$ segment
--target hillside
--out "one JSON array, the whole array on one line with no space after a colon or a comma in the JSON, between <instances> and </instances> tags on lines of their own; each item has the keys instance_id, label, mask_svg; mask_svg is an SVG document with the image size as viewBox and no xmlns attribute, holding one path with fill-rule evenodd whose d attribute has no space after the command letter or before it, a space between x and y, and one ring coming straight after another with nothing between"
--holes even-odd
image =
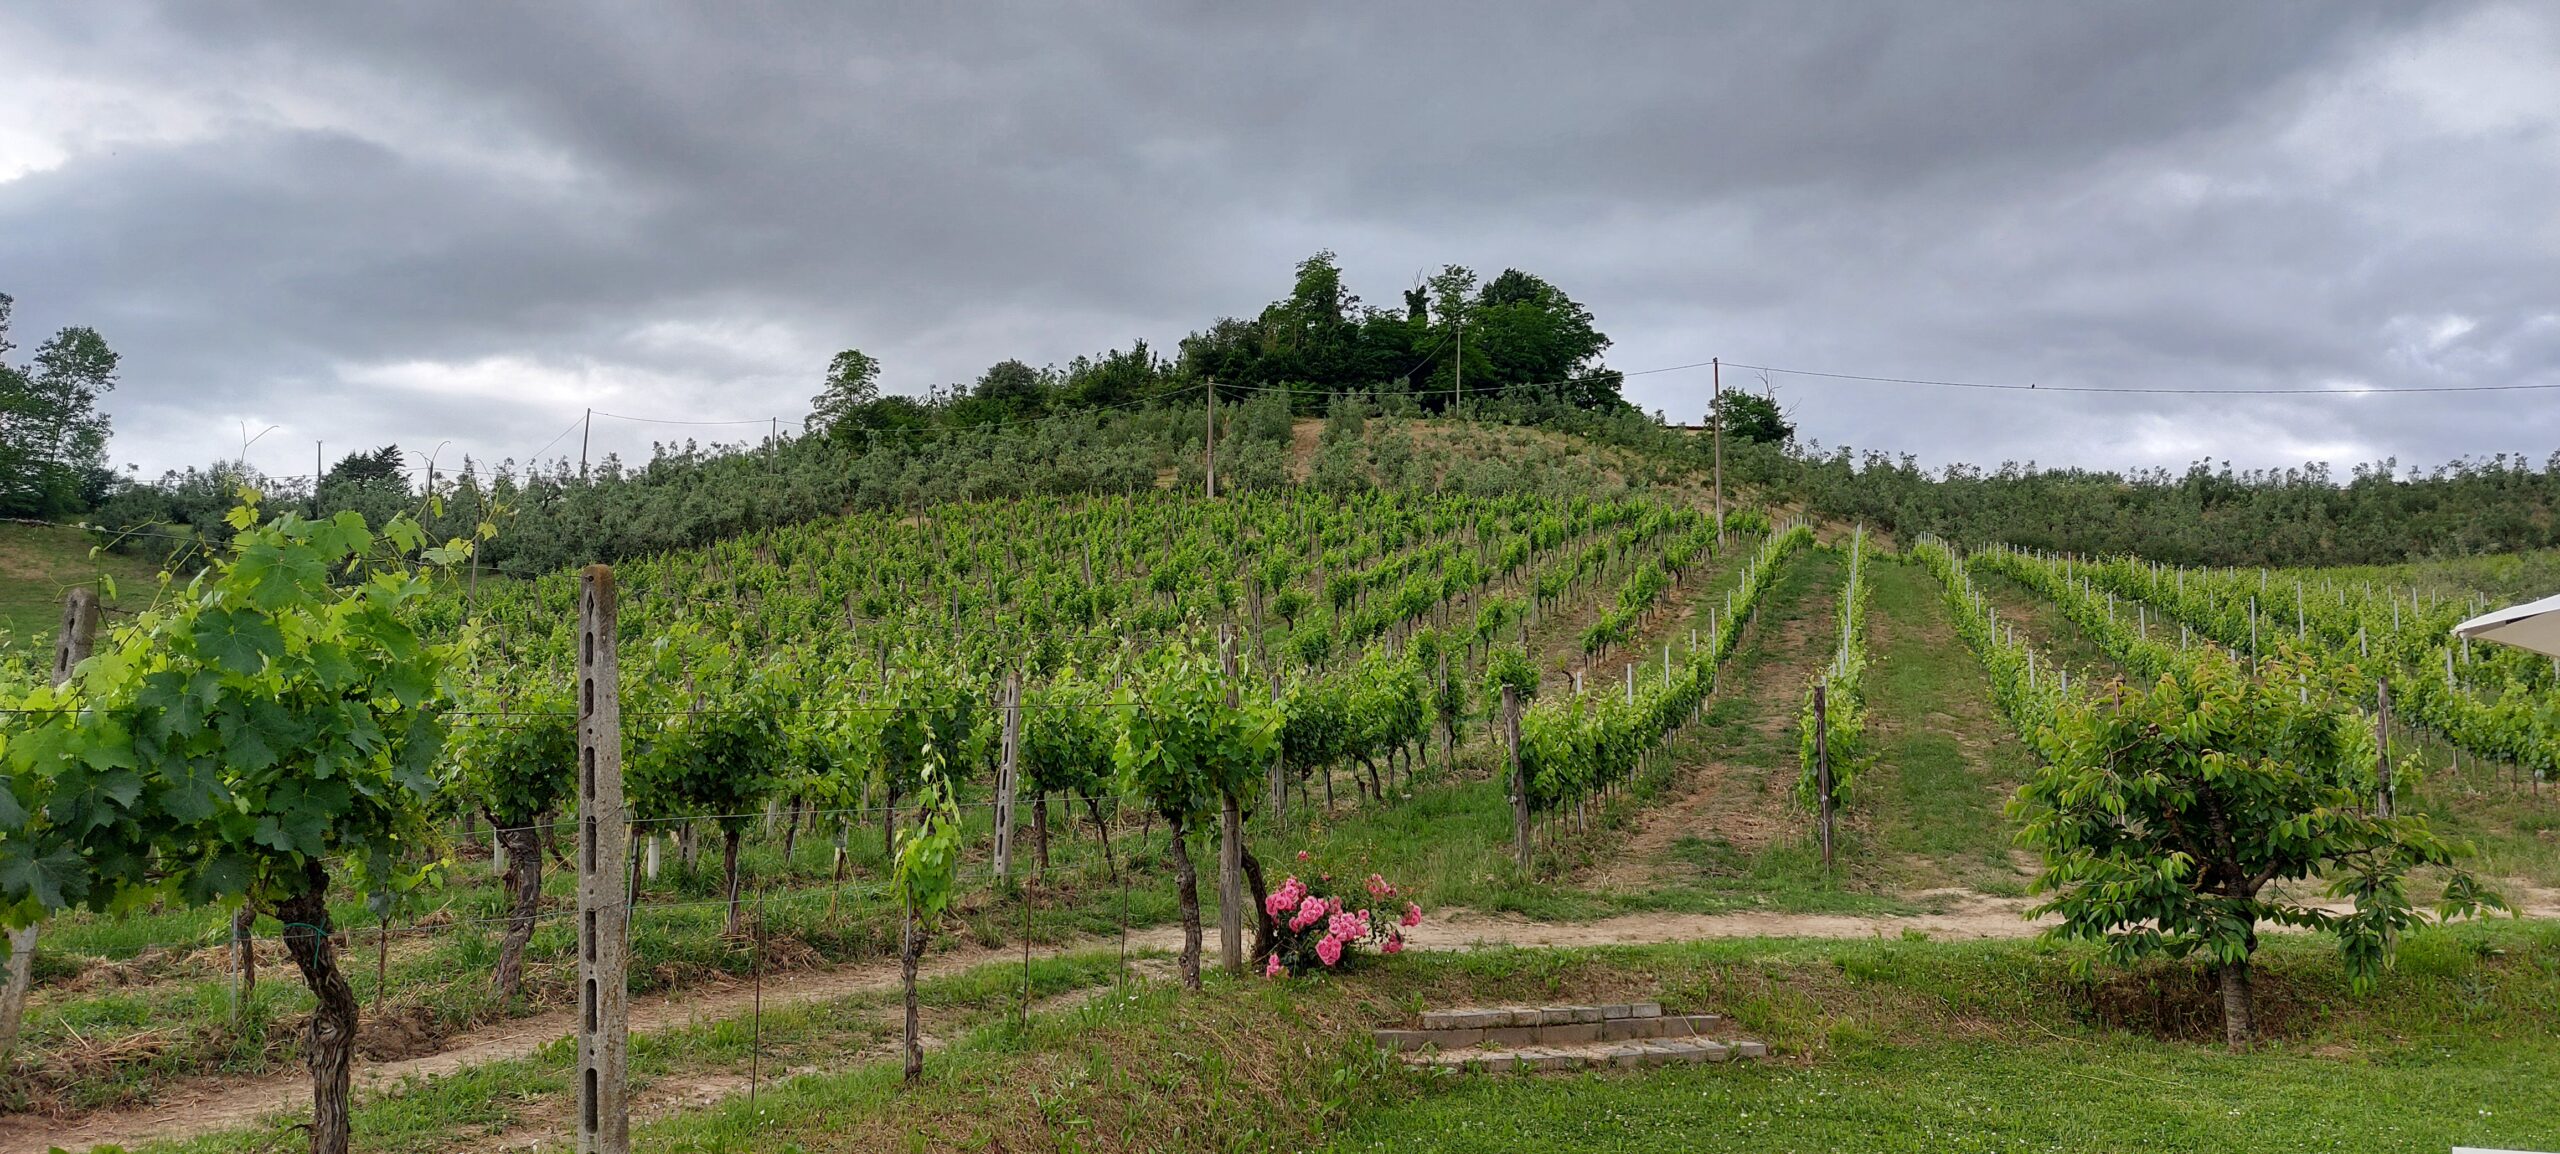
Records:
<instances>
[{"instance_id":1,"label":"hillside","mask_svg":"<svg viewBox=\"0 0 2560 1154\"><path fill-rule=\"evenodd\" d=\"M2012 804L2068 720L2210 641L2236 652L2228 606L2258 575L2103 567L1877 538L1741 506L1719 534L1697 471L1542 430L1371 418L1352 436L1300 421L1281 460L1302 483L1202 501L1185 485L1117 495L1008 498L820 518L618 563L629 778L641 849L630 898L642 1148L855 1150L881 1147L1163 1150L1162 1118L1219 1115L1230 1129L1176 1147L1695 1149L1701 1126L1811 1147L1934 1148L1906 1138L1961 1123L2007 1144L2269 1148L2233 1118L2281 1116L2298 1136L2370 1125L2374 1070L2396 1069L2391 1124L2428 1141L2527 1141L2533 1107L2499 1071L2560 1069L2547 981L2560 954L2560 828L2546 755L2508 752L2514 710L2560 685L2498 682L2485 655L2447 695L2406 686L2398 804L2475 851L2459 862L2535 919L2527 925L2411 929L2377 999L2359 996L2332 936L2269 929L2259 974L2263 1050L2217 1052L2221 1004L2199 966L2157 959L2122 965L2087 943L2031 942L2039 859ZM544 870L528 908L491 851L500 770L531 769L512 734L565 727L575 584L562 575L448 585L420 617L434 636L477 621L481 643L437 777L430 850L450 865L383 915L343 888L329 905L360 1005L358 1147L422 1153L557 1147L568 1135L575 960L567 870ZM240 993L228 911L169 900L118 915L64 914L47 926L2 1151L115 1142L150 1150L262 1150L292 1143L309 1094L297 1071L311 1010L272 908L246 926L259 982ZM1422 920L1348 972L1276 982L1220 973L1216 833L1172 836L1167 786L1123 757L1179 715L1241 743L1271 726L1242 811L1257 892L1378 875ZM1644 997L1716 1015L1777 1052L1754 1066L1597 1073L1566 1082L1416 1075L1366 1049L1364 1031L1422 1006ZM925 961L926 1083L897 1088L895 854L928 762L956 786L955 903ZM2424 678L2442 654L2442 603L2396 620L2361 572L2310 573L2297 644L2334 657L2368 643L2398 665L2318 664L2319 699L2351 712L2380 675ZM993 858L1002 692L1019 675L1028 815L1005 877ZM1808 782L1807 693L1829 691L1828 767L1845 784L1827 868ZM63 532L14 537L30 613L78 568ZM1499 685L1519 690L1529 842L1520 861ZM1203 989L1183 993L1181 875L1197 870ZM568 801L536 804L515 862L549 860ZM2162 1080L2228 1085L2208 1102L2156 1103L2138 1089ZM2334 911L2324 876L2280 883L2277 900ZM2407 879L2429 901L2462 876L2438 863ZM523 989L501 995L491 973L521 948ZM1220 671L1220 636L1232 636L1241 687ZM2093 1102L2140 1116L2081 1119Z\"/></svg>"}]
</instances>

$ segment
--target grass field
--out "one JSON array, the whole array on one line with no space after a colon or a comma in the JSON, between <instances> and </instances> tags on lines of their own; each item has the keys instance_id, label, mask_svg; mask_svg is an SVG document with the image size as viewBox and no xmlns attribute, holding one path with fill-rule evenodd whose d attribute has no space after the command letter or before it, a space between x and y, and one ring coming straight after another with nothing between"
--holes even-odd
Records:
<instances>
[{"instance_id":1,"label":"grass field","mask_svg":"<svg viewBox=\"0 0 2560 1154\"><path fill-rule=\"evenodd\" d=\"M672 1113L640 1127L634 1148L663 1151L1330 1149L1334 1150L1789 1151L1857 1150L2440 1151L2454 1143L2535 1148L2560 1130L2548 1089L2560 1066L2560 928L2505 923L2429 931L2410 940L2400 968L2371 996L2349 996L2332 952L2309 938L2272 941L2261 958L2274 1039L2244 1054L2197 1043L2212 1027L2205 988L2164 969L2087 981L2075 972L2076 952L2034 943L1740 941L1636 948L1406 954L1346 980L1212 981L1204 996L1184 997L1161 985L1111 986L1111 958L1073 957L1033 968L1042 1008L1026 1027L1010 1015L1022 971L1008 964L926 984L933 1033L950 1041L911 1088L885 1053L880 997L765 1020L768 1053L800 1058L833 1050L856 1058L706 1110ZM1364 1033L1420 1006L1637 996L1728 1013L1777 1051L1766 1063L1556 1076L1419 1074L1379 1059ZM528 1061L407 1087L364 1106L357 1130L367 1149L423 1154L476 1148L558 1108L567 1056L554 1050ZM746 1043L736 1022L661 1037L635 1060L643 1091L742 1076ZM163 1148L201 1154L286 1149L294 1136L283 1126Z\"/></svg>"},{"instance_id":2,"label":"grass field","mask_svg":"<svg viewBox=\"0 0 2560 1154\"><path fill-rule=\"evenodd\" d=\"M93 535L72 526L43 526L12 522L0 524L0 627L8 647L50 647L62 616L64 594L73 586L97 583L102 576L111 580L118 594L107 603L129 609L147 605L155 589L159 564L130 554L93 550Z\"/></svg>"}]
</instances>

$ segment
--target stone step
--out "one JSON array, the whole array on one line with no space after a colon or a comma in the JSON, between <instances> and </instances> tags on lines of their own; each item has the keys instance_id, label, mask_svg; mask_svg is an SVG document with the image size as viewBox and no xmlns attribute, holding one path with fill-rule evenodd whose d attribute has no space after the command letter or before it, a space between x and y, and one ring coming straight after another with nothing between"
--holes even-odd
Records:
<instances>
[{"instance_id":1,"label":"stone step","mask_svg":"<svg viewBox=\"0 0 2560 1154\"><path fill-rule=\"evenodd\" d=\"M1628 1003L1464 1008L1423 1012L1413 1025L1425 1030L1508 1027L1574 1024L1626 1019L1660 1018L1663 1012L1659 1002L1645 1001Z\"/></svg>"},{"instance_id":2,"label":"stone step","mask_svg":"<svg viewBox=\"0 0 2560 1154\"><path fill-rule=\"evenodd\" d=\"M1606 1018L1545 1024L1514 1024L1413 1029L1383 1028L1372 1032L1377 1045L1392 1051L1409 1052L1432 1048L1448 1051L1488 1046L1570 1045L1600 1042L1706 1037L1721 1031L1727 1025L1720 1015L1660 1015L1658 1005L1653 1016ZM1461 1021L1492 1020L1479 1016L1503 1013L1518 1015L1500 1020L1519 1023L1529 1014L1544 1015L1545 1009L1512 1011L1457 1011L1424 1015L1423 1021L1452 1020L1454 1015L1480 1015L1454 1018Z\"/></svg>"},{"instance_id":3,"label":"stone step","mask_svg":"<svg viewBox=\"0 0 2560 1154\"><path fill-rule=\"evenodd\" d=\"M1678 1063L1715 1062L1766 1057L1766 1045L1746 1038L1723 1042L1696 1037L1565 1045L1404 1053L1401 1059L1408 1064L1423 1067L1495 1071L1552 1072L1596 1068L1630 1068Z\"/></svg>"}]
</instances>

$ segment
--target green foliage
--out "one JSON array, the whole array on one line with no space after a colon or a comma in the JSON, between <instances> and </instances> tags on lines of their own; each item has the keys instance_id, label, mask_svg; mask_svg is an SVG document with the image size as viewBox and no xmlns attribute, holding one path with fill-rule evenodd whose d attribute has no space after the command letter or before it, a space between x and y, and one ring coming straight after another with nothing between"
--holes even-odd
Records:
<instances>
[{"instance_id":1,"label":"green foliage","mask_svg":"<svg viewBox=\"0 0 2560 1154\"><path fill-rule=\"evenodd\" d=\"M1711 405L1710 419L1717 422L1728 441L1783 446L1793 442L1795 429L1773 397L1738 391L1729 391L1720 394Z\"/></svg>"},{"instance_id":2,"label":"green foliage","mask_svg":"<svg viewBox=\"0 0 2560 1154\"><path fill-rule=\"evenodd\" d=\"M915 825L900 829L895 854L895 883L906 904L918 921L930 925L948 909L955 894L961 851L961 820L948 775L942 772L941 753L929 745L918 750L923 764L919 771L920 819Z\"/></svg>"},{"instance_id":3,"label":"green foliage","mask_svg":"<svg viewBox=\"0 0 2560 1154\"><path fill-rule=\"evenodd\" d=\"M1277 747L1284 722L1281 710L1259 694L1241 693L1235 706L1227 703L1232 688L1215 662L1178 643L1160 652L1139 679L1121 687L1114 699L1118 724L1113 756L1121 792L1143 798L1171 822L1191 823L1216 808L1222 791L1248 796Z\"/></svg>"},{"instance_id":4,"label":"green foliage","mask_svg":"<svg viewBox=\"0 0 2560 1154\"><path fill-rule=\"evenodd\" d=\"M399 518L379 538L351 514L315 523L290 512L260 524L254 495L233 514L233 552L107 639L67 687L36 686L19 696L6 733L11 802L0 815L0 898L13 925L74 904L105 911L158 899L193 903L289 897L307 892L320 862L341 860L377 895L406 891L434 872L423 825L436 791L448 673L469 637L427 641L414 624L430 582L398 561L396 553L419 552L434 566L463 557L460 546L428 549L416 524Z\"/></svg>"},{"instance_id":5,"label":"green foliage","mask_svg":"<svg viewBox=\"0 0 2560 1154\"><path fill-rule=\"evenodd\" d=\"M770 663L754 661L739 641L680 625L653 636L637 662L626 657L623 724L627 745L626 781L635 816L662 819L716 816L723 830L742 830L782 779L791 747L780 716L789 702L783 674Z\"/></svg>"},{"instance_id":6,"label":"green foliage","mask_svg":"<svg viewBox=\"0 0 2560 1154\"><path fill-rule=\"evenodd\" d=\"M577 744L574 702L566 686L544 675L537 666L501 666L488 670L456 695L458 718L448 742L448 762L454 775L443 796L479 807L498 828L519 827L535 824L543 815L557 812L572 798Z\"/></svg>"},{"instance_id":7,"label":"green foliage","mask_svg":"<svg viewBox=\"0 0 2560 1154\"><path fill-rule=\"evenodd\" d=\"M1647 685L1628 699L1612 693L1545 701L1523 713L1520 754L1533 806L1544 809L1566 805L1605 786L1625 781L1632 775L1642 754L1672 728L1692 718L1713 680L1714 669L1733 648L1739 624L1751 614L1787 555L1811 542L1811 529L1798 523L1767 538L1745 570L1721 623L1710 631L1709 642L1692 653L1673 676Z\"/></svg>"},{"instance_id":8,"label":"green foliage","mask_svg":"<svg viewBox=\"0 0 2560 1154\"><path fill-rule=\"evenodd\" d=\"M2356 989L2368 989L2389 963L2393 944L2420 919L2407 894L2407 874L2422 865L2450 869L2438 915L2461 916L2504 904L2454 866L2458 849L2434 836L2423 817L2372 814L2374 752L2368 730L2290 661L2276 661L2259 677L2219 650L2192 651L2149 689L2130 689L2107 703L2083 698L2066 703L2039 743L2049 763L2024 785L2012 807L2024 842L2045 854L2038 888L2055 895L2037 911L2061 915L2054 936L2101 941L2120 963L2151 955L2201 956L2218 965L2246 964L2262 921L2334 932ZM2327 878L2329 895L2353 902L2344 915L2270 890L2270 883Z\"/></svg>"},{"instance_id":9,"label":"green foliage","mask_svg":"<svg viewBox=\"0 0 2560 1154\"><path fill-rule=\"evenodd\" d=\"M45 518L92 508L103 497L114 478L104 465L109 419L95 408L100 397L114 388L119 357L93 328L71 327L60 330L40 347L32 364L15 367L0 359L0 515ZM8 339L12 299L0 293L0 358L14 347Z\"/></svg>"},{"instance_id":10,"label":"green foliage","mask_svg":"<svg viewBox=\"0 0 2560 1154\"><path fill-rule=\"evenodd\" d=\"M1816 674L1807 689L1798 719L1800 775L1796 791L1798 802L1810 809L1820 806L1820 774L1817 767L1815 735L1821 732L1830 778L1832 804L1845 807L1852 799L1854 783L1870 754L1865 745L1865 704L1863 683L1867 662L1864 627L1868 598L1867 578L1868 562L1862 528L1853 538L1838 604L1840 638L1831 662ZM1819 728L1813 703L1813 685L1823 686L1824 708Z\"/></svg>"}]
</instances>

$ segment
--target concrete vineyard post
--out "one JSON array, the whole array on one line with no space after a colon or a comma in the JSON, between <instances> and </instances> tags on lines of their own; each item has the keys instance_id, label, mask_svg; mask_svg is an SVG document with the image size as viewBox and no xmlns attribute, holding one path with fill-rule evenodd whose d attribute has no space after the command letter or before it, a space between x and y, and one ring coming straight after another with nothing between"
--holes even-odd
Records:
<instances>
[{"instance_id":1,"label":"concrete vineyard post","mask_svg":"<svg viewBox=\"0 0 2560 1154\"><path fill-rule=\"evenodd\" d=\"M2385 818L2393 816L2394 806L2394 794L2390 753L2390 730L2391 710L2388 678L2378 680L2376 730L2378 752L2376 814Z\"/></svg>"},{"instance_id":2,"label":"concrete vineyard post","mask_svg":"<svg viewBox=\"0 0 2560 1154\"><path fill-rule=\"evenodd\" d=\"M628 852L618 697L617 610L612 569L594 564L582 573L578 648L579 936L580 1015L578 1024L577 1145L578 1154L628 1154L627 923L624 859Z\"/></svg>"},{"instance_id":3,"label":"concrete vineyard post","mask_svg":"<svg viewBox=\"0 0 2560 1154\"><path fill-rule=\"evenodd\" d=\"M1275 749L1269 771L1272 815L1275 821L1286 817L1287 785L1284 750ZM1270 674L1271 694L1275 708L1281 706L1285 699L1278 673Z\"/></svg>"},{"instance_id":4,"label":"concrete vineyard post","mask_svg":"<svg viewBox=\"0 0 2560 1154\"><path fill-rule=\"evenodd\" d=\"M1010 673L1001 692L1000 710L1001 722L1000 756L994 805L993 869L999 879L1009 878L1013 851L1017 793L1019 789L1018 768L1019 734L1021 711L1021 682L1019 672Z\"/></svg>"},{"instance_id":5,"label":"concrete vineyard post","mask_svg":"<svg viewBox=\"0 0 2560 1154\"><path fill-rule=\"evenodd\" d=\"M0 1075L5 1075L11 1068L32 981L32 965L39 934L39 923L9 931L5 983L0 989ZM59 687L70 680L77 665L91 655L99 619L99 603L95 590L83 586L70 590L65 599L63 616L54 653L53 683Z\"/></svg>"},{"instance_id":6,"label":"concrete vineyard post","mask_svg":"<svg viewBox=\"0 0 2560 1154\"><path fill-rule=\"evenodd\" d=\"M1524 872L1530 867L1531 829L1528 783L1520 747L1520 704L1516 687L1504 684L1501 700L1504 748L1509 759L1514 819L1515 855L1519 866Z\"/></svg>"},{"instance_id":7,"label":"concrete vineyard post","mask_svg":"<svg viewBox=\"0 0 2560 1154\"><path fill-rule=\"evenodd\" d=\"M1241 976L1245 969L1242 882L1245 837L1240 802L1231 790L1221 789L1219 898L1220 902L1219 932L1223 963L1230 976ZM1219 630L1221 670L1226 687L1226 705L1232 710L1239 704L1234 626L1222 623Z\"/></svg>"}]
</instances>

